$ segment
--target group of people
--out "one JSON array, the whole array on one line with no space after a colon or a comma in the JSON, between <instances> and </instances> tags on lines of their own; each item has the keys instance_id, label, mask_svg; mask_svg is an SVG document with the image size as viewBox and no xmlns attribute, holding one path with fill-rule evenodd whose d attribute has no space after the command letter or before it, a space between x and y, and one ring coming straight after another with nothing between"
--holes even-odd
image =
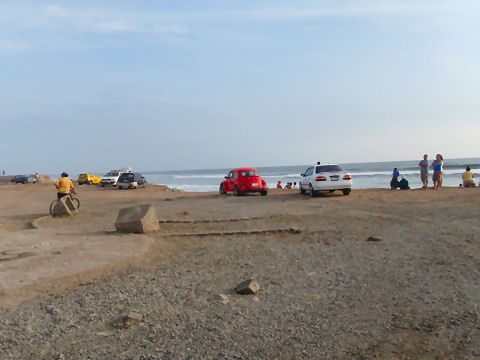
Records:
<instances>
[{"instance_id":1,"label":"group of people","mask_svg":"<svg viewBox=\"0 0 480 360\"><path fill-rule=\"evenodd\" d=\"M441 188L444 173L443 168L443 156L440 154L436 154L434 161L429 165L428 156L426 153L419 163L421 179L423 185L422 189L426 190L428 185L429 177L429 166L434 170L432 178L433 184L433 189L437 190ZM390 184L391 190L399 188L402 190L410 189L408 182L405 176L402 176L402 180L398 181L400 174L397 168L394 168ZM475 176L470 167L467 165L466 170L462 175L463 185L465 187L475 187L476 185L474 181Z\"/></svg>"},{"instance_id":2,"label":"group of people","mask_svg":"<svg viewBox=\"0 0 480 360\"><path fill-rule=\"evenodd\" d=\"M443 171L443 156L440 154L436 154L435 160L429 165L428 159L428 155L426 153L423 158L419 163L421 179L423 185L422 189L426 190L428 185L429 173L429 166L433 167L433 173L432 180L434 185L433 189L437 190L442 187ZM394 168L390 185L391 189L393 190L398 188L402 190L406 190L410 189L408 182L405 176L402 176L402 181L397 181L400 174L397 168Z\"/></svg>"},{"instance_id":3,"label":"group of people","mask_svg":"<svg viewBox=\"0 0 480 360\"><path fill-rule=\"evenodd\" d=\"M281 182L280 180L279 180L276 187L279 189L283 189L281 188L288 189L298 189L297 183L296 182L290 183L292 182L288 182L283 188Z\"/></svg>"}]
</instances>

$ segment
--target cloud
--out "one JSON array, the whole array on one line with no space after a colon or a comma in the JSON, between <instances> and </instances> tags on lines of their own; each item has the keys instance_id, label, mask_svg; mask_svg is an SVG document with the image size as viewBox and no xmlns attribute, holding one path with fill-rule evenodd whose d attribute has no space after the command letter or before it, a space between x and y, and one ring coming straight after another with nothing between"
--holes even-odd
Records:
<instances>
[{"instance_id":1,"label":"cloud","mask_svg":"<svg viewBox=\"0 0 480 360\"><path fill-rule=\"evenodd\" d=\"M161 33L182 34L187 34L190 32L188 28L183 26L171 25L161 25L155 24L152 30L156 33Z\"/></svg>"},{"instance_id":2,"label":"cloud","mask_svg":"<svg viewBox=\"0 0 480 360\"><path fill-rule=\"evenodd\" d=\"M125 24L124 22L115 20L105 21L94 23L88 24L87 26L83 25L82 27L86 27L86 29L92 31L92 32L107 33L131 32L139 32L139 29L134 26Z\"/></svg>"},{"instance_id":3,"label":"cloud","mask_svg":"<svg viewBox=\"0 0 480 360\"><path fill-rule=\"evenodd\" d=\"M9 53L20 52L28 50L31 47L25 43L21 42L15 42L0 40L0 52L5 53Z\"/></svg>"},{"instance_id":4,"label":"cloud","mask_svg":"<svg viewBox=\"0 0 480 360\"><path fill-rule=\"evenodd\" d=\"M68 16L68 10L58 5L50 5L46 7L45 12L47 15L48 16L52 17L63 18Z\"/></svg>"}]
</instances>

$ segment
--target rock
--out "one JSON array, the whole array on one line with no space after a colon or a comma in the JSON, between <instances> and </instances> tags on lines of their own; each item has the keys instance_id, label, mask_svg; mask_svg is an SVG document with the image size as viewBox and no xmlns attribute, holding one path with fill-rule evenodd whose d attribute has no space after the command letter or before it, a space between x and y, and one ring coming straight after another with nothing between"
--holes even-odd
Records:
<instances>
[{"instance_id":1,"label":"rock","mask_svg":"<svg viewBox=\"0 0 480 360\"><path fill-rule=\"evenodd\" d=\"M369 236L367 239L367 241L373 241L377 242L379 241L383 241L384 239L383 237L377 236L371 235L373 236Z\"/></svg>"},{"instance_id":2,"label":"rock","mask_svg":"<svg viewBox=\"0 0 480 360\"><path fill-rule=\"evenodd\" d=\"M56 202L56 203L53 210L53 215L54 217L61 216L72 216L78 213L78 211L70 196L65 196L61 198Z\"/></svg>"},{"instance_id":3,"label":"rock","mask_svg":"<svg viewBox=\"0 0 480 360\"><path fill-rule=\"evenodd\" d=\"M53 181L49 175L42 174L38 174L37 176L36 174L37 179L37 183L52 183Z\"/></svg>"},{"instance_id":4,"label":"rock","mask_svg":"<svg viewBox=\"0 0 480 360\"><path fill-rule=\"evenodd\" d=\"M129 319L135 320L140 322L141 321L143 320L143 314L134 311L130 311L126 318Z\"/></svg>"},{"instance_id":5,"label":"rock","mask_svg":"<svg viewBox=\"0 0 480 360\"><path fill-rule=\"evenodd\" d=\"M115 224L116 229L118 232L131 233L144 233L154 231L159 229L159 222L156 209L152 204L144 204L121 209L118 214Z\"/></svg>"},{"instance_id":6,"label":"rock","mask_svg":"<svg viewBox=\"0 0 480 360\"><path fill-rule=\"evenodd\" d=\"M223 294L217 294L219 295L215 295L213 299L216 303L220 303L225 304L229 303L229 297L227 295Z\"/></svg>"},{"instance_id":7,"label":"rock","mask_svg":"<svg viewBox=\"0 0 480 360\"><path fill-rule=\"evenodd\" d=\"M113 333L109 331L104 331L106 332L97 332L96 334L97 336L101 336L105 337L112 336L113 334Z\"/></svg>"},{"instance_id":8,"label":"rock","mask_svg":"<svg viewBox=\"0 0 480 360\"><path fill-rule=\"evenodd\" d=\"M143 314L134 311L130 311L127 316L122 317L119 321L113 324L114 327L121 329L125 329L130 328L135 325L137 325L141 322L142 322L144 317Z\"/></svg>"},{"instance_id":9,"label":"rock","mask_svg":"<svg viewBox=\"0 0 480 360\"><path fill-rule=\"evenodd\" d=\"M183 215L191 215L191 212L189 211L185 211L184 210Z\"/></svg>"},{"instance_id":10,"label":"rock","mask_svg":"<svg viewBox=\"0 0 480 360\"><path fill-rule=\"evenodd\" d=\"M260 285L254 280L250 279L245 281L244 281L237 285L235 289L236 292L243 295L254 294L259 291L260 287Z\"/></svg>"}]
</instances>

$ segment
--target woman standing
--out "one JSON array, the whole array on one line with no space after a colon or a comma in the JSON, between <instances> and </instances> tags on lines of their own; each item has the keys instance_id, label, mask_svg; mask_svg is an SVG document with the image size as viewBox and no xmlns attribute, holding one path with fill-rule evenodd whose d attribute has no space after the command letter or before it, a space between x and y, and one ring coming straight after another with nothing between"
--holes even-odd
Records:
<instances>
[{"instance_id":1,"label":"woman standing","mask_svg":"<svg viewBox=\"0 0 480 360\"><path fill-rule=\"evenodd\" d=\"M436 156L436 160L433 161L432 166L434 171L433 174L433 178L434 188L435 190L439 189L442 185L443 167L443 159L442 155L438 154Z\"/></svg>"}]
</instances>

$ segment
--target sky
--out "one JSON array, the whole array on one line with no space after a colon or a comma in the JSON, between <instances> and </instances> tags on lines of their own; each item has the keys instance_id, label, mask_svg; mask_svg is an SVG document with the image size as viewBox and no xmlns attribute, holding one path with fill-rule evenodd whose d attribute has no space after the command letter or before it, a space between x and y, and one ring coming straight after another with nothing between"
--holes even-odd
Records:
<instances>
[{"instance_id":1,"label":"sky","mask_svg":"<svg viewBox=\"0 0 480 360\"><path fill-rule=\"evenodd\" d=\"M480 127L480 1L476 0L332 0L182 1L142 0L82 1L2 0L0 5L0 169L10 174L102 171L127 166L139 171L309 164L317 161L343 163L418 159L424 154L442 153L445 158L476 157Z\"/></svg>"}]
</instances>

